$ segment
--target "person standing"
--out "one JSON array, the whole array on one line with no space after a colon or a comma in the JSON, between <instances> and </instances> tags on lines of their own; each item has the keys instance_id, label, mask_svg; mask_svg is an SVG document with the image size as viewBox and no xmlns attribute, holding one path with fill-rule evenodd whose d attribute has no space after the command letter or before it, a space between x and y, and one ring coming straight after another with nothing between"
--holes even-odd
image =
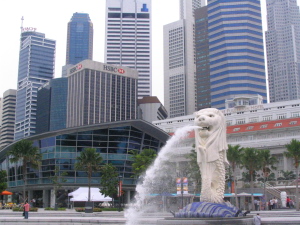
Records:
<instances>
[{"instance_id":1,"label":"person standing","mask_svg":"<svg viewBox=\"0 0 300 225\"><path fill-rule=\"evenodd\" d=\"M274 197L273 201L274 201L273 205L273 209L277 209L278 207L278 202L277 198Z\"/></svg>"},{"instance_id":2,"label":"person standing","mask_svg":"<svg viewBox=\"0 0 300 225\"><path fill-rule=\"evenodd\" d=\"M286 202L287 200L287 207L290 208L290 202L291 200L288 196Z\"/></svg>"},{"instance_id":3,"label":"person standing","mask_svg":"<svg viewBox=\"0 0 300 225\"><path fill-rule=\"evenodd\" d=\"M23 205L24 209L24 219L28 219L30 207L31 206L27 203L29 202L25 202L24 207Z\"/></svg>"},{"instance_id":4,"label":"person standing","mask_svg":"<svg viewBox=\"0 0 300 225\"><path fill-rule=\"evenodd\" d=\"M256 198L254 201L255 211L258 211L258 202Z\"/></svg>"},{"instance_id":5,"label":"person standing","mask_svg":"<svg viewBox=\"0 0 300 225\"><path fill-rule=\"evenodd\" d=\"M260 213L256 213L258 214L253 217L253 221L254 225L261 225L261 218L259 214Z\"/></svg>"}]
</instances>

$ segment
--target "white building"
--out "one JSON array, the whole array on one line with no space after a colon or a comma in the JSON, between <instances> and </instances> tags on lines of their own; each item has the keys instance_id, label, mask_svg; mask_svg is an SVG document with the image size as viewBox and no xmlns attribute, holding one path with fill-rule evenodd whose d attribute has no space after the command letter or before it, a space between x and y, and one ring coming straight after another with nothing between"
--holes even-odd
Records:
<instances>
[{"instance_id":1,"label":"white building","mask_svg":"<svg viewBox=\"0 0 300 225\"><path fill-rule=\"evenodd\" d=\"M156 96L151 96L147 97L143 97L142 99L138 99L138 104L140 111L140 118L147 121L151 123L152 121L157 120L163 120L167 118L168 116L168 112Z\"/></svg>"},{"instance_id":2,"label":"white building","mask_svg":"<svg viewBox=\"0 0 300 225\"><path fill-rule=\"evenodd\" d=\"M187 115L195 111L196 107L195 83L196 67L195 58L194 35L195 20L194 17L194 10L205 5L205 0L180 0L180 20L177 21L164 26L164 104L169 114L170 118Z\"/></svg>"},{"instance_id":3,"label":"white building","mask_svg":"<svg viewBox=\"0 0 300 225\"><path fill-rule=\"evenodd\" d=\"M300 103L298 99L293 101L289 101L272 103L259 105L245 106L239 106L234 108L222 110L227 120L227 138L228 144L235 145L239 144L242 147L252 147L260 149L269 149L273 155L275 155L279 162L274 175L280 176L280 170L288 171L286 170L293 171L295 170L291 160L283 156L283 152L286 150L285 145L289 143L292 139L300 139ZM194 124L194 115L187 115L189 116L178 117L161 121L154 121L153 124L169 133L174 133L177 128ZM194 142L194 134L192 133L187 140L184 140L182 145L177 150L178 154L184 154L189 153Z\"/></svg>"},{"instance_id":4,"label":"white building","mask_svg":"<svg viewBox=\"0 0 300 225\"><path fill-rule=\"evenodd\" d=\"M9 89L3 93L3 106L2 111L0 108L0 118L2 118L2 126L0 126L0 149L8 145L13 142L14 138L14 132L15 118L16 98L16 90L12 89Z\"/></svg>"},{"instance_id":5,"label":"white building","mask_svg":"<svg viewBox=\"0 0 300 225\"><path fill-rule=\"evenodd\" d=\"M138 97L151 96L152 94L151 88L152 78L151 39L151 0L106 0L106 29L105 52L105 63L109 64L120 65L135 69L139 72L138 87Z\"/></svg>"},{"instance_id":6,"label":"white building","mask_svg":"<svg viewBox=\"0 0 300 225\"><path fill-rule=\"evenodd\" d=\"M300 39L299 35L300 31L300 15L296 0L267 0L267 17L268 29L266 32L266 46L268 69L268 73L270 96L270 102L287 101L289 100L300 99L300 70L299 66L300 60Z\"/></svg>"}]
</instances>

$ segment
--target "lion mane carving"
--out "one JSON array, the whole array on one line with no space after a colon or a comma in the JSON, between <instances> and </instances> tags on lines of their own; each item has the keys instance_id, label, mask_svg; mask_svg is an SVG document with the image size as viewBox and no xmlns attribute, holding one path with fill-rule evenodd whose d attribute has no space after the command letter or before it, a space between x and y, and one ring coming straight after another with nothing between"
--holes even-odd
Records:
<instances>
[{"instance_id":1,"label":"lion mane carving","mask_svg":"<svg viewBox=\"0 0 300 225\"><path fill-rule=\"evenodd\" d=\"M226 125L225 118L222 112L217 109L213 108L208 108L195 112L195 125L200 127L195 129L195 143L197 155L197 161L200 168L201 175L202 179L202 187L200 201L206 202L219 203L224 202L225 180L225 165L229 165L228 164L226 153L228 147L226 139Z\"/></svg>"}]
</instances>

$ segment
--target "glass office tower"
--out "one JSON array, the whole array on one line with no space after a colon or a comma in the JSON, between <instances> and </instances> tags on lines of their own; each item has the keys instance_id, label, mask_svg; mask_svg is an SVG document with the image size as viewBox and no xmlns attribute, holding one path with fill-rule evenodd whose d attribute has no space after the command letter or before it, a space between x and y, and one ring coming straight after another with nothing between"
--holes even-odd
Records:
<instances>
[{"instance_id":1,"label":"glass office tower","mask_svg":"<svg viewBox=\"0 0 300 225\"><path fill-rule=\"evenodd\" d=\"M86 59L91 59L92 61L93 55L93 24L90 19L89 14L85 13L79 13L77 12L73 14L70 22L68 24L67 44L66 61L66 65L70 64L74 65Z\"/></svg>"},{"instance_id":2,"label":"glass office tower","mask_svg":"<svg viewBox=\"0 0 300 225\"><path fill-rule=\"evenodd\" d=\"M17 88L16 111L15 131L14 138L16 140L35 134L36 122L37 92L38 88L53 78L54 72L55 54L56 42L53 40L45 38L45 34L33 31L26 31L21 33L21 37L19 61L18 80Z\"/></svg>"},{"instance_id":3,"label":"glass office tower","mask_svg":"<svg viewBox=\"0 0 300 225\"><path fill-rule=\"evenodd\" d=\"M261 12L260 0L208 0L208 23L210 62L211 96L211 107L221 109L225 109L225 100L231 98L243 95L262 95L265 103L267 99L265 67Z\"/></svg>"},{"instance_id":4,"label":"glass office tower","mask_svg":"<svg viewBox=\"0 0 300 225\"><path fill-rule=\"evenodd\" d=\"M300 99L300 36L299 38L300 30L300 18L299 7L296 0L267 0L267 17L268 29L266 32L266 48L268 67L268 74L270 102L286 101L291 100Z\"/></svg>"}]
</instances>

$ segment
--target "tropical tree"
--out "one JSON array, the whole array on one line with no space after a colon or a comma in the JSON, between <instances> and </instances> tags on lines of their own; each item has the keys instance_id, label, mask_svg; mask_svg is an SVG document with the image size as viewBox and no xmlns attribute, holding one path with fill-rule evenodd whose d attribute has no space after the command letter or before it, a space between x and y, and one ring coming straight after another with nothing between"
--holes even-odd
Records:
<instances>
[{"instance_id":1,"label":"tropical tree","mask_svg":"<svg viewBox=\"0 0 300 225\"><path fill-rule=\"evenodd\" d=\"M287 181L291 180L295 180L296 178L296 174L292 171L287 171L281 170L281 172L282 176L277 178L277 181L286 181L286 185L287 183Z\"/></svg>"},{"instance_id":2,"label":"tropical tree","mask_svg":"<svg viewBox=\"0 0 300 225\"><path fill-rule=\"evenodd\" d=\"M264 187L264 196L266 196L266 181L271 173L271 169L274 170L277 168L274 165L278 163L278 161L275 157L270 154L270 150L266 150L268 149L264 150L259 150L258 153L260 160L261 165L261 169L263 173Z\"/></svg>"},{"instance_id":3,"label":"tropical tree","mask_svg":"<svg viewBox=\"0 0 300 225\"><path fill-rule=\"evenodd\" d=\"M90 202L90 193L91 181L92 173L95 172L99 172L101 167L100 163L101 164L103 160L103 159L99 153L97 153L95 148L86 148L85 150L81 152L79 156L78 155L76 159L77 161L75 164L75 170L80 171L84 171L87 173L88 177L88 202Z\"/></svg>"},{"instance_id":4,"label":"tropical tree","mask_svg":"<svg viewBox=\"0 0 300 225\"><path fill-rule=\"evenodd\" d=\"M133 162L132 165L133 173L134 173L136 177L138 177L143 174L152 163L155 159L157 155L157 153L155 150L151 149L144 149L139 153L134 150L130 151L133 153L132 158Z\"/></svg>"},{"instance_id":5,"label":"tropical tree","mask_svg":"<svg viewBox=\"0 0 300 225\"><path fill-rule=\"evenodd\" d=\"M296 210L299 211L299 189L298 185L299 179L299 170L300 152L300 141L296 140L297 139L292 139L290 143L285 145L285 146L287 150L284 154L287 158L292 158L293 160L294 166L296 169Z\"/></svg>"},{"instance_id":6,"label":"tropical tree","mask_svg":"<svg viewBox=\"0 0 300 225\"><path fill-rule=\"evenodd\" d=\"M9 150L7 154L11 163L16 163L20 161L22 162L23 183L23 200L26 201L26 196L27 176L27 168L28 164L31 168L36 169L38 169L42 158L42 156L37 147L33 146L33 142L25 139L22 139L16 143L12 146L11 150Z\"/></svg>"},{"instance_id":7,"label":"tropical tree","mask_svg":"<svg viewBox=\"0 0 300 225\"><path fill-rule=\"evenodd\" d=\"M105 195L105 197L107 196L112 197L116 194L117 194L118 179L118 175L117 168L111 164L106 164L102 166L100 170L101 174L100 179L101 177L101 193Z\"/></svg>"},{"instance_id":8,"label":"tropical tree","mask_svg":"<svg viewBox=\"0 0 300 225\"><path fill-rule=\"evenodd\" d=\"M238 202L237 189L236 169L241 163L242 151L242 147L241 149L240 145L228 145L227 156L227 158L230 164L230 166L232 170L234 185L234 191L235 195L236 207L239 208Z\"/></svg>"},{"instance_id":9,"label":"tropical tree","mask_svg":"<svg viewBox=\"0 0 300 225\"><path fill-rule=\"evenodd\" d=\"M1 170L0 173L0 193L6 190L7 186L7 172L5 170Z\"/></svg>"},{"instance_id":10,"label":"tropical tree","mask_svg":"<svg viewBox=\"0 0 300 225\"><path fill-rule=\"evenodd\" d=\"M57 196L59 188L61 188L62 184L63 183L67 181L67 179L63 177L67 175L67 172L60 172L60 170L58 166L55 166L55 168L53 176L50 176L50 181L51 179L54 189L55 199L55 210L57 210L57 204L58 200Z\"/></svg>"},{"instance_id":11,"label":"tropical tree","mask_svg":"<svg viewBox=\"0 0 300 225\"><path fill-rule=\"evenodd\" d=\"M243 152L241 158L241 166L247 170L249 172L250 176L250 183L251 193L252 209L254 209L254 200L253 191L254 187L253 176L255 172L256 171L261 169L261 164L259 154L257 149L248 147L249 148L243 148Z\"/></svg>"},{"instance_id":12,"label":"tropical tree","mask_svg":"<svg viewBox=\"0 0 300 225\"><path fill-rule=\"evenodd\" d=\"M197 153L193 148L190 153L185 157L188 159L189 159L188 167L188 171L189 177L194 183L195 189L194 193L202 191L201 190L201 175L199 166L197 160Z\"/></svg>"}]
</instances>

